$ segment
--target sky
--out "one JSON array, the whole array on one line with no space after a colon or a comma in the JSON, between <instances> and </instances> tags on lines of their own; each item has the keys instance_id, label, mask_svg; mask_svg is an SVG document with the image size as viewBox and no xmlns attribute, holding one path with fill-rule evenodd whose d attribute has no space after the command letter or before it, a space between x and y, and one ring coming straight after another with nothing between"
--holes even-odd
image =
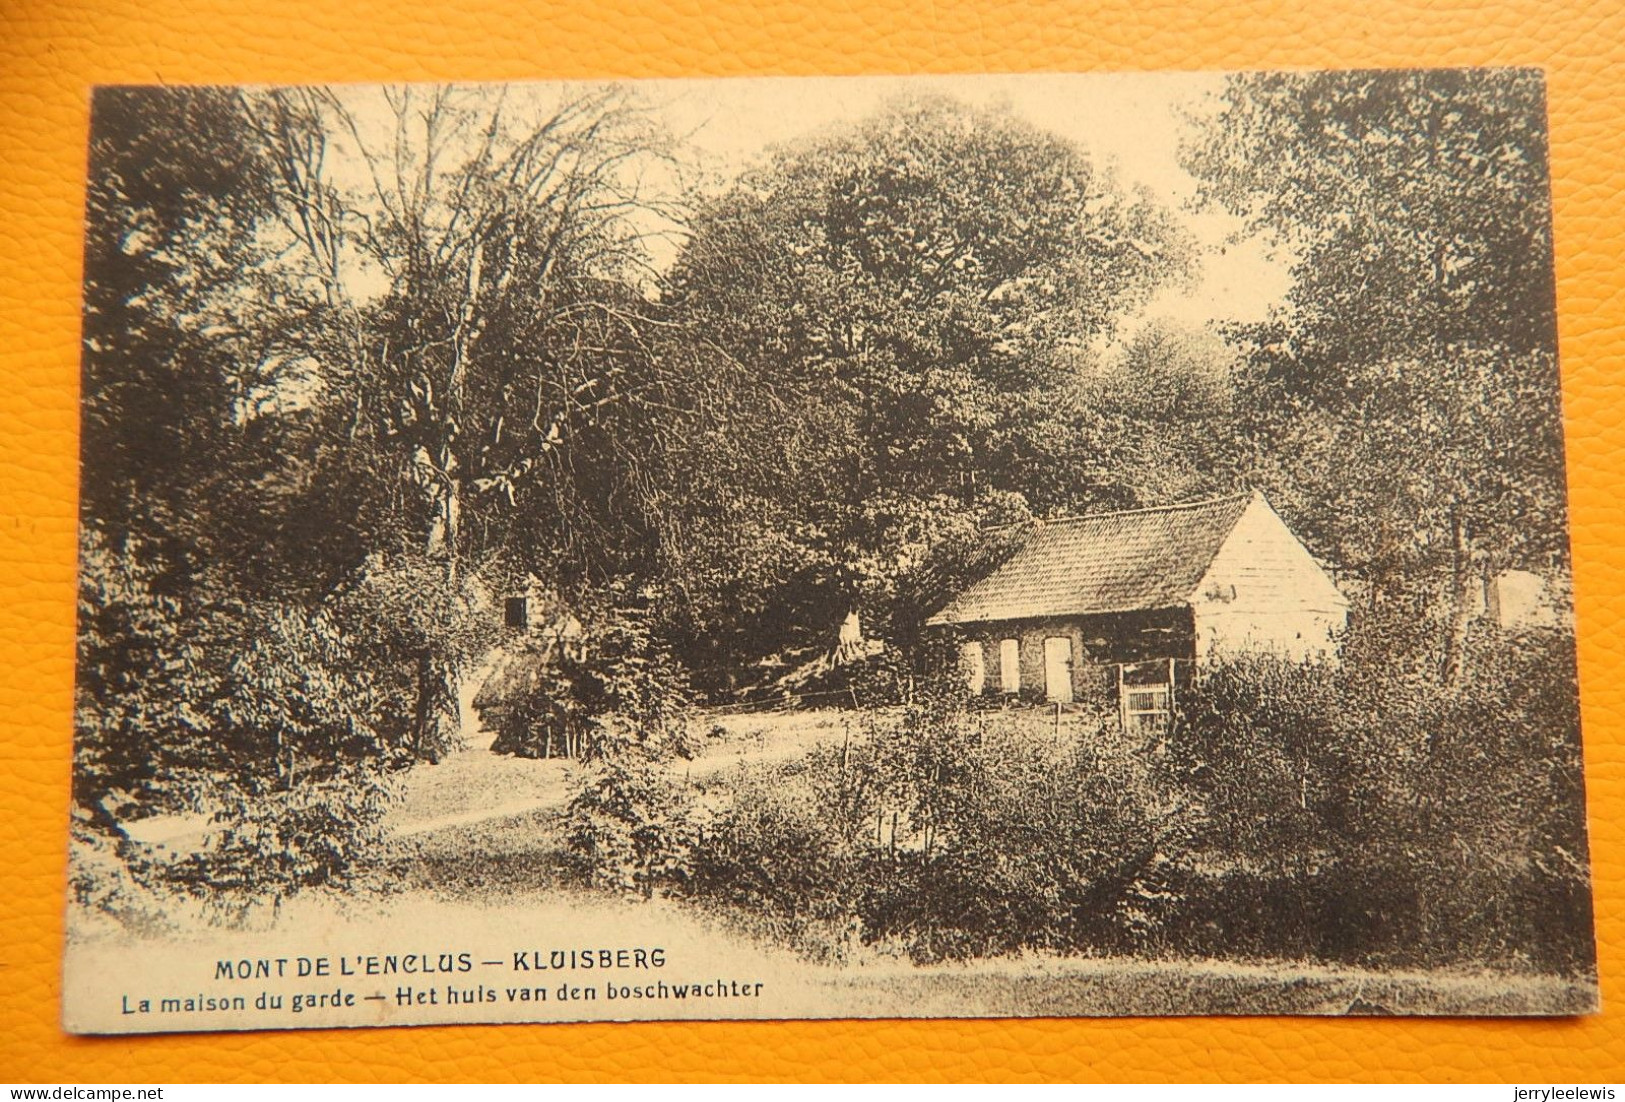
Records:
<instances>
[{"instance_id":1,"label":"sky","mask_svg":"<svg viewBox=\"0 0 1625 1102\"><path fill-rule=\"evenodd\" d=\"M1257 238L1235 240L1241 223L1223 212L1190 210L1198 184L1180 165L1179 144L1192 125L1188 116L1212 109L1225 80L1222 74L1154 74L793 78L647 82L646 88L689 143L724 177L737 174L775 147L848 119L862 118L899 93L933 92L951 95L978 105L1006 105L1019 117L1081 145L1099 162L1114 169L1124 186L1143 185L1181 215L1203 250L1195 287L1166 287L1119 333L1129 333L1148 318L1165 317L1197 326L1212 321L1260 321L1291 285L1286 262L1271 256L1267 243Z\"/></svg>"},{"instance_id":2,"label":"sky","mask_svg":"<svg viewBox=\"0 0 1625 1102\"><path fill-rule=\"evenodd\" d=\"M1124 341L1149 319L1164 318L1199 327L1211 322L1263 320L1291 285L1287 266L1258 238L1238 238L1240 222L1222 212L1192 209L1198 183L1181 167L1178 148L1204 111L1212 111L1225 82L1222 74L1103 74L718 79L635 82L631 87L680 140L680 157L695 164L702 178L719 188L782 145L879 110L887 100L906 93L941 93L983 106L1002 106L1036 126L1075 142L1116 175L1125 189L1143 186L1179 215L1200 246L1199 268L1192 284L1167 285L1136 316L1121 320L1114 338ZM378 152L390 148L395 130L382 88L352 84L340 88L363 143ZM511 85L499 92L506 114L543 118L582 87L565 84ZM372 186L365 165L347 134L334 135L330 169L345 187L364 193ZM682 239L653 214L646 241L658 270L675 258ZM388 282L382 272L357 270L351 291L380 293ZM420 85L407 91L417 112L434 90ZM653 191L676 191L678 180L653 181Z\"/></svg>"}]
</instances>

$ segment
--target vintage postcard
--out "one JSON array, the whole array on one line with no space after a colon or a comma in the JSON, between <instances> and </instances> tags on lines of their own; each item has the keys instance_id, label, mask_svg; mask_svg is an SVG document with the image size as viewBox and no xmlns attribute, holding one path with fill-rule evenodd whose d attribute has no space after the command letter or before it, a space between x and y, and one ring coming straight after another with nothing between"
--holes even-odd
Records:
<instances>
[{"instance_id":1,"label":"vintage postcard","mask_svg":"<svg viewBox=\"0 0 1625 1102\"><path fill-rule=\"evenodd\" d=\"M86 210L77 699L63 1022L82 1033L590 1020L1239 1014L1566 1015L1597 1009L1559 393L1544 84L1537 70L1459 70L430 86L101 87L93 97Z\"/></svg>"}]
</instances>

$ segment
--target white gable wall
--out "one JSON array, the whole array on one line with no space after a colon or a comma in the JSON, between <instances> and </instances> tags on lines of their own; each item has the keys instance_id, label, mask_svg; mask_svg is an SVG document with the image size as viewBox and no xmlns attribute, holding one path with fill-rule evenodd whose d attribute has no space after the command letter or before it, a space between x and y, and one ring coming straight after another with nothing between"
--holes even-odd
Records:
<instances>
[{"instance_id":1,"label":"white gable wall","mask_svg":"<svg viewBox=\"0 0 1625 1102\"><path fill-rule=\"evenodd\" d=\"M1237 654L1273 653L1296 659L1335 654L1334 638L1346 625L1348 601L1260 494L1253 497L1190 598L1194 613L1196 656L1199 661Z\"/></svg>"}]
</instances>

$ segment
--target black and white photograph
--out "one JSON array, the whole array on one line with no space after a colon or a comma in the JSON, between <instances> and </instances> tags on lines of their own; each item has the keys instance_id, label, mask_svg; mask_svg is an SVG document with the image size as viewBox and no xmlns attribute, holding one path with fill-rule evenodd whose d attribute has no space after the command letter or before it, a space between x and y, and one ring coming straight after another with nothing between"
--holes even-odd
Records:
<instances>
[{"instance_id":1,"label":"black and white photograph","mask_svg":"<svg viewBox=\"0 0 1625 1102\"><path fill-rule=\"evenodd\" d=\"M506 1022L1201 1015L1577 1016L1599 1009L1572 603L1544 80L1533 68L421 85L107 86L93 91L85 213L77 662L63 1025L91 1034Z\"/></svg>"}]
</instances>

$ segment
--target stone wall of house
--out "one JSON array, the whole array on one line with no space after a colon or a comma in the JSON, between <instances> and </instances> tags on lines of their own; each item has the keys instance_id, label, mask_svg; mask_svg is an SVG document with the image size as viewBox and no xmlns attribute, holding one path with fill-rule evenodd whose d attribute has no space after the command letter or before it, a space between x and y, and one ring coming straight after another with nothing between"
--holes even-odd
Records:
<instances>
[{"instance_id":1,"label":"stone wall of house","mask_svg":"<svg viewBox=\"0 0 1625 1102\"><path fill-rule=\"evenodd\" d=\"M1187 661L1194 657L1194 639L1190 609L1170 609L1147 612L967 625L958 628L962 644L979 646L982 692L996 694L1014 691L1025 697L1047 697L1045 644L1049 638L1063 638L1068 641L1073 699L1115 705L1117 686L1117 664L1172 659ZM1011 678L1005 660L1013 651L1006 643L1013 640L1016 678ZM966 658L967 669L975 658Z\"/></svg>"}]
</instances>

